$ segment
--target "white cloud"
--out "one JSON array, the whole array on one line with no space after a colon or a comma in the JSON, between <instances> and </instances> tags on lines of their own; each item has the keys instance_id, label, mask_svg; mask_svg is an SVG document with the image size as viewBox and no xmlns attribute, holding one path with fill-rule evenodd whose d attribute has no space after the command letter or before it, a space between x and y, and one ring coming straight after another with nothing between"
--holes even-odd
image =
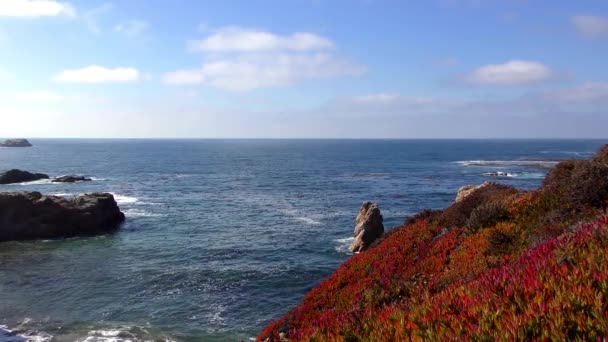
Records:
<instances>
[{"instance_id":1,"label":"white cloud","mask_svg":"<svg viewBox=\"0 0 608 342\"><path fill-rule=\"evenodd\" d=\"M53 78L53 81L65 83L110 83L131 82L140 80L142 76L138 70L134 68L128 67L108 68L94 65L78 69L62 71Z\"/></svg>"},{"instance_id":2,"label":"white cloud","mask_svg":"<svg viewBox=\"0 0 608 342\"><path fill-rule=\"evenodd\" d=\"M560 103L575 103L586 102L590 103L601 102L608 103L608 82L589 82L565 89L548 90L542 93L542 99L549 101L554 101Z\"/></svg>"},{"instance_id":3,"label":"white cloud","mask_svg":"<svg viewBox=\"0 0 608 342\"><path fill-rule=\"evenodd\" d=\"M390 103L401 99L401 96L397 94L377 93L375 94L371 94L352 97L351 100L358 103Z\"/></svg>"},{"instance_id":4,"label":"white cloud","mask_svg":"<svg viewBox=\"0 0 608 342\"><path fill-rule=\"evenodd\" d=\"M16 96L17 100L25 102L59 102L65 99L64 97L52 91L44 90L40 90L42 91L37 91L25 93L21 93Z\"/></svg>"},{"instance_id":5,"label":"white cloud","mask_svg":"<svg viewBox=\"0 0 608 342\"><path fill-rule=\"evenodd\" d=\"M147 22L140 20L131 20L123 23L117 24L114 28L115 32L123 34L129 37L134 38L142 35L147 30L149 26Z\"/></svg>"},{"instance_id":6,"label":"white cloud","mask_svg":"<svg viewBox=\"0 0 608 342\"><path fill-rule=\"evenodd\" d=\"M202 69L194 69L190 70L181 70L170 72L164 75L163 80L166 84L180 85L199 84L203 84L205 80L205 76Z\"/></svg>"},{"instance_id":7,"label":"white cloud","mask_svg":"<svg viewBox=\"0 0 608 342\"><path fill-rule=\"evenodd\" d=\"M555 77L555 72L545 65L539 62L520 60L512 60L502 64L488 65L480 67L464 77L464 79L467 83L483 85L498 85L505 86L535 83L548 80Z\"/></svg>"},{"instance_id":8,"label":"white cloud","mask_svg":"<svg viewBox=\"0 0 608 342\"><path fill-rule=\"evenodd\" d=\"M0 17L4 16L11 17L27 17L31 18L40 17L65 16L73 17L77 14L72 6L67 3L50 0L0 0Z\"/></svg>"},{"instance_id":9,"label":"white cloud","mask_svg":"<svg viewBox=\"0 0 608 342\"><path fill-rule=\"evenodd\" d=\"M334 43L328 39L312 33L303 32L299 32L288 35L278 35L270 32L243 28L234 26L223 28L202 40L194 41L190 44L192 49L201 51L212 52L249 52L272 51L305 51L330 49L334 47Z\"/></svg>"},{"instance_id":10,"label":"white cloud","mask_svg":"<svg viewBox=\"0 0 608 342\"><path fill-rule=\"evenodd\" d=\"M227 59L206 63L200 69L180 70L168 73L164 77L164 81L169 84L179 85L194 84L206 84L221 89L231 91L247 91L260 88L284 86L289 85L305 80L326 78L347 75L359 75L366 71L365 67L360 66L338 60L331 55L320 53L312 54L278 54L246 55L231 59Z\"/></svg>"},{"instance_id":11,"label":"white cloud","mask_svg":"<svg viewBox=\"0 0 608 342\"><path fill-rule=\"evenodd\" d=\"M175 85L188 85L203 84L230 91L248 91L261 88L287 86L306 80L327 78L350 75L358 75L366 72L366 68L335 57L331 51L335 46L331 40L312 33L302 32L285 35L280 35L269 32L232 26L217 30L202 40L190 43L191 49L207 53L204 64L199 68L182 69L166 73L163 78L165 83Z\"/></svg>"},{"instance_id":12,"label":"white cloud","mask_svg":"<svg viewBox=\"0 0 608 342\"><path fill-rule=\"evenodd\" d=\"M602 16L582 15L578 15L571 18L571 22L579 33L587 37L594 38L604 37L608 37L608 17Z\"/></svg>"},{"instance_id":13,"label":"white cloud","mask_svg":"<svg viewBox=\"0 0 608 342\"><path fill-rule=\"evenodd\" d=\"M608 82L590 82L567 87L553 88L537 91L532 91L518 97L492 100L482 99L452 99L437 97L419 97L385 93L371 94L335 99L325 107L328 112L343 112L349 114L357 113L376 114L380 115L393 114L401 116L425 114L452 115L458 116L464 113L479 115L484 115L490 120L494 117L505 115L525 115L553 114L558 115L562 113L574 114L579 113L595 113L605 115L605 108L608 104Z\"/></svg>"}]
</instances>

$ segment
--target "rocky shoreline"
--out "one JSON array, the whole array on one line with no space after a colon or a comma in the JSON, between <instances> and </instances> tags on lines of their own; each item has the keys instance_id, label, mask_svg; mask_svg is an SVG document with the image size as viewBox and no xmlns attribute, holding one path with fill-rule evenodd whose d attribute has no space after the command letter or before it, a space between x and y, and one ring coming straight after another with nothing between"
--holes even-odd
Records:
<instances>
[{"instance_id":1,"label":"rocky shoreline","mask_svg":"<svg viewBox=\"0 0 608 342\"><path fill-rule=\"evenodd\" d=\"M13 169L0 174L0 185L12 184L29 182L41 180L50 179L54 183L71 183L87 181L92 181L91 178L80 175L69 175L59 176L51 179L51 177L49 175L41 173L33 173L17 169Z\"/></svg>"}]
</instances>

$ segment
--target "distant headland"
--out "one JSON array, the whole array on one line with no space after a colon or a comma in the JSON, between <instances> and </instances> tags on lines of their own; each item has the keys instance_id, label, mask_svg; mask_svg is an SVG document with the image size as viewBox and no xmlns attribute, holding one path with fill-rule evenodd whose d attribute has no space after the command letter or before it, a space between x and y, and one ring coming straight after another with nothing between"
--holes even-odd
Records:
<instances>
[{"instance_id":1,"label":"distant headland","mask_svg":"<svg viewBox=\"0 0 608 342\"><path fill-rule=\"evenodd\" d=\"M30 147L33 145L26 139L21 138L17 139L8 139L1 143L0 142L0 147Z\"/></svg>"}]
</instances>

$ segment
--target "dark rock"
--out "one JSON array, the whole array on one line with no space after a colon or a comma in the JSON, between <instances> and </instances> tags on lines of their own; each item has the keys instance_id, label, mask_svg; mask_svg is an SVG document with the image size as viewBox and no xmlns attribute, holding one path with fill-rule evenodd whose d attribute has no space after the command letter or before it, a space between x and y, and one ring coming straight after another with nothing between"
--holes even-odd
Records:
<instances>
[{"instance_id":1,"label":"dark rock","mask_svg":"<svg viewBox=\"0 0 608 342\"><path fill-rule=\"evenodd\" d=\"M116 230L125 219L124 215L120 210L112 194L104 193L97 193L87 194L73 198L65 198L54 196L47 196L37 192L11 192L7 193L0 193L0 241L19 240L44 239L92 235L109 232Z\"/></svg>"},{"instance_id":2,"label":"dark rock","mask_svg":"<svg viewBox=\"0 0 608 342\"><path fill-rule=\"evenodd\" d=\"M92 181L92 179L87 177L75 175L67 175L65 176L61 176L53 179L52 182L71 183L83 181Z\"/></svg>"},{"instance_id":3,"label":"dark rock","mask_svg":"<svg viewBox=\"0 0 608 342\"><path fill-rule=\"evenodd\" d=\"M370 202L364 202L361 207L355 222L354 240L351 246L351 251L355 252L360 252L366 250L377 239L381 237L384 232L383 219L379 208L377 204Z\"/></svg>"},{"instance_id":4,"label":"dark rock","mask_svg":"<svg viewBox=\"0 0 608 342\"><path fill-rule=\"evenodd\" d=\"M32 173L16 169L13 169L1 174L0 175L0 184L9 184L27 182L39 180L44 179L49 179L48 175L40 173Z\"/></svg>"},{"instance_id":5,"label":"dark rock","mask_svg":"<svg viewBox=\"0 0 608 342\"><path fill-rule=\"evenodd\" d=\"M30 142L26 139L8 139L1 143L0 144L1 147L30 147L32 146Z\"/></svg>"}]
</instances>

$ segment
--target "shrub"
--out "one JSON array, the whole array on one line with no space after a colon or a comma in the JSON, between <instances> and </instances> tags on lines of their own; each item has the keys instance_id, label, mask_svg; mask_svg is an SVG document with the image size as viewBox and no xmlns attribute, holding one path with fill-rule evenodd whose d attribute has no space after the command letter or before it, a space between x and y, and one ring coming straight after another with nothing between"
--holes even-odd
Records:
<instances>
[{"instance_id":1,"label":"shrub","mask_svg":"<svg viewBox=\"0 0 608 342\"><path fill-rule=\"evenodd\" d=\"M599 163L608 163L608 143L598 150L598 151L592 159L593 160Z\"/></svg>"},{"instance_id":2,"label":"shrub","mask_svg":"<svg viewBox=\"0 0 608 342\"><path fill-rule=\"evenodd\" d=\"M444 210L439 219L439 224L446 226L452 226L461 227L465 226L473 211L479 206L484 203L506 201L509 197L518 193L518 190L510 186L495 183L491 183L486 186L477 190L459 202L455 202L451 206Z\"/></svg>"},{"instance_id":3,"label":"shrub","mask_svg":"<svg viewBox=\"0 0 608 342\"><path fill-rule=\"evenodd\" d=\"M420 212L412 216L407 216L404 222L404 225L407 226L412 224L419 220L426 219L431 222L434 222L439 216L444 211L440 210L429 209L425 209Z\"/></svg>"},{"instance_id":4,"label":"shrub","mask_svg":"<svg viewBox=\"0 0 608 342\"><path fill-rule=\"evenodd\" d=\"M543 183L543 192L549 196L556 196L559 200L560 210L567 214L570 210L575 215L587 209L591 208L602 209L605 213L608 205L608 146L604 146L595 157L590 160L565 161L560 163L548 174Z\"/></svg>"},{"instance_id":5,"label":"shrub","mask_svg":"<svg viewBox=\"0 0 608 342\"><path fill-rule=\"evenodd\" d=\"M482 203L472 211L470 216L465 225L465 232L468 234L472 234L483 228L485 228L493 226L500 221L507 220L509 217L506 205L502 202L498 201L492 201L490 202Z\"/></svg>"}]
</instances>

